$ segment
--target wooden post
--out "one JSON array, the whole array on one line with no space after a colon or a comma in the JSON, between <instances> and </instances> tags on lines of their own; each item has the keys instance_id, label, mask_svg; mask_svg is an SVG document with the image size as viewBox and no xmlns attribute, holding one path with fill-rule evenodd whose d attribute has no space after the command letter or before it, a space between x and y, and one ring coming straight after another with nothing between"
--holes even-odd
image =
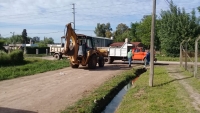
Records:
<instances>
[{"instance_id":1,"label":"wooden post","mask_svg":"<svg viewBox=\"0 0 200 113\"><path fill-rule=\"evenodd\" d=\"M185 70L187 70L187 41L185 44Z\"/></svg>"},{"instance_id":2,"label":"wooden post","mask_svg":"<svg viewBox=\"0 0 200 113\"><path fill-rule=\"evenodd\" d=\"M180 67L182 67L182 63L183 59L182 56L183 58L182 54L183 56L182 52L183 54L182 50L183 50L182 44L186 41L184 39L180 44Z\"/></svg>"},{"instance_id":3,"label":"wooden post","mask_svg":"<svg viewBox=\"0 0 200 113\"><path fill-rule=\"evenodd\" d=\"M200 35L195 41L195 56L194 69L194 76L195 78L197 74L197 70L198 64L197 65L198 62L198 40L200 39Z\"/></svg>"},{"instance_id":4,"label":"wooden post","mask_svg":"<svg viewBox=\"0 0 200 113\"><path fill-rule=\"evenodd\" d=\"M153 0L153 9L152 18L151 33L151 38L150 53L150 69L149 82L149 86L151 86L152 88L153 84L154 72L154 45L155 31L155 20L156 6L156 0Z\"/></svg>"},{"instance_id":5,"label":"wooden post","mask_svg":"<svg viewBox=\"0 0 200 113\"><path fill-rule=\"evenodd\" d=\"M187 49L188 43L191 38L189 38L185 44L185 70L187 70L187 54L188 56Z\"/></svg>"}]
</instances>

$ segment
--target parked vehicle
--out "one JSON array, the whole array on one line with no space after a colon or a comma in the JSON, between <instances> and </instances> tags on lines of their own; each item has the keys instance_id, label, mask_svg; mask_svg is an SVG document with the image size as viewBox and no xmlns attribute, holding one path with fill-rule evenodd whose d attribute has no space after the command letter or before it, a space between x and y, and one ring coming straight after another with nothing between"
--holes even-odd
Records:
<instances>
[{"instance_id":1,"label":"parked vehicle","mask_svg":"<svg viewBox=\"0 0 200 113\"><path fill-rule=\"evenodd\" d=\"M145 50L143 47L136 47L132 49L133 56L132 59L134 60L145 61L147 52ZM156 63L157 59L156 57L155 59L155 52L154 55L154 60Z\"/></svg>"},{"instance_id":2,"label":"parked vehicle","mask_svg":"<svg viewBox=\"0 0 200 113\"><path fill-rule=\"evenodd\" d=\"M109 53L108 57L105 58L105 61L109 62L107 63L109 64L113 63L115 59L116 60L128 61L127 54L130 49L132 50L133 55L132 59L135 60L140 61L144 61L145 59L145 57L147 53L143 47L137 47L132 43L129 42L128 39L125 39L125 42L121 45L123 46L116 47L118 46L114 47L116 46L112 47L113 46L109 47L100 47L106 49L110 52ZM155 61L157 61L156 57L154 60Z\"/></svg>"}]
</instances>

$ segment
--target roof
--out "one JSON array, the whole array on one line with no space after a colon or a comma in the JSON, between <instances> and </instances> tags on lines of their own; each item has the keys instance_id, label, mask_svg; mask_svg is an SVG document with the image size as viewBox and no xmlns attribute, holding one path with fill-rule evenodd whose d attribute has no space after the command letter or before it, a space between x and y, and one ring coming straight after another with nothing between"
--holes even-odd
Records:
<instances>
[{"instance_id":1,"label":"roof","mask_svg":"<svg viewBox=\"0 0 200 113\"><path fill-rule=\"evenodd\" d=\"M90 36L82 34L75 34L79 37L85 37L83 36L87 37L85 36L90 37L101 39L112 40L113 40L113 39L105 37L100 37L94 36ZM63 38L65 38L65 36L60 37Z\"/></svg>"},{"instance_id":2,"label":"roof","mask_svg":"<svg viewBox=\"0 0 200 113\"><path fill-rule=\"evenodd\" d=\"M88 35L80 34L75 34L78 36L83 37L81 36L86 36ZM63 38L65 38L65 36L60 37Z\"/></svg>"},{"instance_id":3,"label":"roof","mask_svg":"<svg viewBox=\"0 0 200 113\"><path fill-rule=\"evenodd\" d=\"M110 46L121 46L125 43L123 42L117 42L110 44ZM135 46L139 46L138 45L143 43L140 42L129 42Z\"/></svg>"}]
</instances>

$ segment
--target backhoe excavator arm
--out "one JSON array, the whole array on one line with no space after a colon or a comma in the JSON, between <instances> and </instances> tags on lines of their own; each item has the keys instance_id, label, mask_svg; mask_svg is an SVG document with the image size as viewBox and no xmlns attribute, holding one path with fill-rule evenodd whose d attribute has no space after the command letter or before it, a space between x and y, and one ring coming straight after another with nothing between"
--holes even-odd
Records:
<instances>
[{"instance_id":1,"label":"backhoe excavator arm","mask_svg":"<svg viewBox=\"0 0 200 113\"><path fill-rule=\"evenodd\" d=\"M77 42L78 42L77 36L73 29L72 30L71 23L70 23L66 25L67 29L66 36L65 34L66 42L64 49L64 54L67 56L69 56L71 63L76 64L78 63L77 57L78 55L78 50L79 46ZM70 43L70 38L71 40L71 46Z\"/></svg>"}]
</instances>

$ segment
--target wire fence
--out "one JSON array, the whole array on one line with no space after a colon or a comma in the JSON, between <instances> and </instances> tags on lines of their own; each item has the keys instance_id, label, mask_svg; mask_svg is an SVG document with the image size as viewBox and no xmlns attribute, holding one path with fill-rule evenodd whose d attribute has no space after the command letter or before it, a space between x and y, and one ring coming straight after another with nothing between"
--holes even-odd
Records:
<instances>
[{"instance_id":1,"label":"wire fence","mask_svg":"<svg viewBox=\"0 0 200 113\"><path fill-rule=\"evenodd\" d=\"M200 62L199 64L200 60L200 52L198 53L197 54L197 66L195 66L195 51L187 51L182 45L182 52L181 50L182 54L182 58L180 55L180 57L182 60L182 64L180 64L181 66L182 67L186 70L190 72L191 74L195 75L196 78L200 78ZM197 68L197 74L193 74L195 73L195 68ZM198 51L200 51L199 49Z\"/></svg>"}]
</instances>

